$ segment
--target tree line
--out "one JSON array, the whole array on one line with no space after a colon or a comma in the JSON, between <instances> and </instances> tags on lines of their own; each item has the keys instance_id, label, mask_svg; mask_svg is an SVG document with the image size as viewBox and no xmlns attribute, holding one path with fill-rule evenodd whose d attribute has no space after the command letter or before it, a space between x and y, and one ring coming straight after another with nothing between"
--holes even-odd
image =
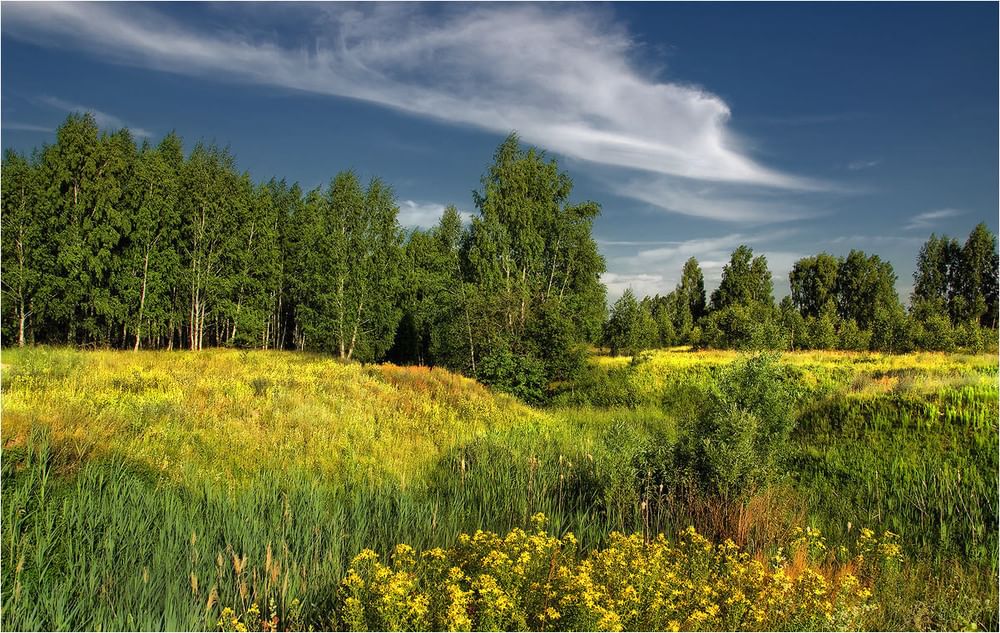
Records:
<instances>
[{"instance_id":1,"label":"tree line","mask_svg":"<svg viewBox=\"0 0 1000 633\"><path fill-rule=\"evenodd\" d=\"M72 115L58 128L55 142L25 156L8 150L2 164L3 345L48 344L121 348L199 349L221 346L311 350L363 361L383 360L448 366L533 398L547 381L563 379L582 361L584 343L598 342L605 313L604 263L590 232L600 208L595 202L571 202L572 180L543 152L522 148L513 133L499 146L473 198L478 213L466 224L452 205L431 230L402 230L393 189L378 177L362 183L352 170L336 174L326 187L305 191L278 178L258 183L239 170L229 150L200 142L187 152L174 132L157 144L136 144L127 129L102 134L91 114Z\"/></svg>"},{"instance_id":2,"label":"tree line","mask_svg":"<svg viewBox=\"0 0 1000 633\"><path fill-rule=\"evenodd\" d=\"M932 234L919 251L909 309L905 309L895 289L896 275L890 262L854 249L845 258L822 253L796 261L789 274L790 294L776 303L766 258L745 245L738 246L724 267L720 285L706 302L703 275L695 257L686 262L677 288L665 296L645 297L640 301L630 289L613 306L602 337L612 354L634 354L644 349L680 345L721 348L874 350L896 353L917 350L951 351L959 348L974 351L996 348L998 319L998 263L996 238L982 222L973 229L963 245L953 238Z\"/></svg>"},{"instance_id":3,"label":"tree line","mask_svg":"<svg viewBox=\"0 0 1000 633\"><path fill-rule=\"evenodd\" d=\"M995 238L984 225L977 226L963 246L952 238L932 236L921 251L910 311L904 309L893 287L896 279L890 263L856 250L843 259L823 253L797 262L790 275L792 294L776 304L766 259L741 245L724 269L720 286L706 299L703 274L695 258L686 263L675 291L639 300L628 290L606 317L605 263L591 234L599 204L571 201L573 182L545 152L522 147L514 133L498 147L473 196L476 212L469 223L450 205L432 229L403 230L393 188L377 177L363 183L353 171L338 172L326 186L307 191L276 177L260 183L238 169L229 149L199 142L188 152L174 132L157 144L136 143L127 129L102 133L91 114L73 114L58 128L55 142L24 155L8 150L2 162L2 344L47 344L133 349L200 349L217 346L318 351L349 359L446 366L533 401L543 398L550 385L571 379L585 363L588 347L604 344L614 353L631 353L650 347L685 344L707 347L835 348L897 351L983 346L983 328L997 327L997 259Z\"/></svg>"}]
</instances>

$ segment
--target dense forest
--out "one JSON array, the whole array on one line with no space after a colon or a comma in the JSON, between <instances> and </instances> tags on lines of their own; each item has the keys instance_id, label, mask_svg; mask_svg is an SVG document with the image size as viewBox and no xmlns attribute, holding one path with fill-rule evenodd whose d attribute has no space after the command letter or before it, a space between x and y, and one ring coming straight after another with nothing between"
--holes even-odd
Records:
<instances>
[{"instance_id":1,"label":"dense forest","mask_svg":"<svg viewBox=\"0 0 1000 633\"><path fill-rule=\"evenodd\" d=\"M2 164L2 215L3 345L43 343L86 347L192 349L221 346L315 350L351 359L448 366L530 399L539 398L548 385L571 377L584 363L588 345L606 345L615 355L679 343L707 347L872 349L886 351L980 349L997 344L997 249L995 236L981 223L964 242L932 235L921 250L908 312L895 291L896 276L889 262L857 250L842 259L823 253L797 261L790 275L791 295L776 303L766 258L741 245L724 270L720 286L707 298L698 261L687 261L678 288L667 295L637 299L630 290L608 311L601 275L606 268L590 230L600 208L596 202L571 202L572 181L545 152L522 148L514 133L499 146L473 197L477 214L467 225L451 206L431 230L402 230L392 187L376 177L364 184L351 170L336 174L325 189L305 191L278 178L259 183L239 171L229 150L200 142L188 153L176 133L138 147L127 129L103 134L90 114L70 116L58 130L56 141L26 156L7 151Z\"/></svg>"}]
</instances>

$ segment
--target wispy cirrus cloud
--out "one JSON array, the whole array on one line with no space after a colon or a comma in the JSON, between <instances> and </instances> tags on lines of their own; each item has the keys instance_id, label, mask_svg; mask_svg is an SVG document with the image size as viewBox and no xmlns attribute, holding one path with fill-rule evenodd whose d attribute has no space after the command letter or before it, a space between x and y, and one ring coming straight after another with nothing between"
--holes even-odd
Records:
<instances>
[{"instance_id":1,"label":"wispy cirrus cloud","mask_svg":"<svg viewBox=\"0 0 1000 633\"><path fill-rule=\"evenodd\" d=\"M940 221L959 216L965 212L952 208L945 208L935 210L919 213L910 218L910 221L904 226L904 230L924 230L932 228L940 223Z\"/></svg>"},{"instance_id":2,"label":"wispy cirrus cloud","mask_svg":"<svg viewBox=\"0 0 1000 633\"><path fill-rule=\"evenodd\" d=\"M428 8L396 5L281 6L281 18L306 29L300 35L279 37L260 25L276 14L265 4L241 9L244 20L256 21L256 27L209 28L192 26L149 6L118 4L13 3L5 7L4 35L83 50L109 61L183 74L245 82L362 100L422 116L499 132L517 130L524 140L583 162L641 172L646 186L620 192L672 212L724 221L773 221L802 216L802 209L782 214L776 205L733 204L746 188L792 191L823 190L829 185L763 165L730 127L731 108L723 99L704 89L645 73L633 60L639 44L603 10L586 7L482 4ZM712 183L716 192L707 201L690 191L694 183Z\"/></svg>"},{"instance_id":3,"label":"wispy cirrus cloud","mask_svg":"<svg viewBox=\"0 0 1000 633\"><path fill-rule=\"evenodd\" d=\"M655 177L643 176L611 185L612 190L620 195L632 198L674 213L720 221L759 224L781 222L817 216L816 209L795 202L797 196L788 192L779 192L773 189L731 184L692 181L665 176Z\"/></svg>"},{"instance_id":4,"label":"wispy cirrus cloud","mask_svg":"<svg viewBox=\"0 0 1000 633\"><path fill-rule=\"evenodd\" d=\"M39 101L51 107L68 113L75 112L81 113L88 112L92 114L98 127L105 129L115 129L128 128L134 137L147 138L154 136L151 132L143 128L129 125L119 117L94 108L74 103L52 96L41 96Z\"/></svg>"},{"instance_id":5,"label":"wispy cirrus cloud","mask_svg":"<svg viewBox=\"0 0 1000 633\"><path fill-rule=\"evenodd\" d=\"M859 159L851 162L847 164L847 169L851 171L859 171L874 168L882 163L882 159Z\"/></svg>"},{"instance_id":6,"label":"wispy cirrus cloud","mask_svg":"<svg viewBox=\"0 0 1000 633\"><path fill-rule=\"evenodd\" d=\"M49 133L56 131L51 127L41 125L31 124L14 121L8 121L4 120L2 123L2 128L13 130L34 132Z\"/></svg>"},{"instance_id":7,"label":"wispy cirrus cloud","mask_svg":"<svg viewBox=\"0 0 1000 633\"><path fill-rule=\"evenodd\" d=\"M866 235L856 234L854 235L844 235L831 238L827 243L838 246L845 245L851 246L860 245L868 246L897 245L908 246L919 245L924 242L924 238L911 236L877 235Z\"/></svg>"}]
</instances>

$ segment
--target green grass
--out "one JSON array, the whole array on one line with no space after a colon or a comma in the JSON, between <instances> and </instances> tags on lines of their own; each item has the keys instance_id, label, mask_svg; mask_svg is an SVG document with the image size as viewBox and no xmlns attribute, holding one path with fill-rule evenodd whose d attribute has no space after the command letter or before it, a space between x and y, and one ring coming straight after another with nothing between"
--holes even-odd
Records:
<instances>
[{"instance_id":1,"label":"green grass","mask_svg":"<svg viewBox=\"0 0 1000 633\"><path fill-rule=\"evenodd\" d=\"M77 352L53 348L3 352L2 625L8 629L214 629L222 607L244 608L274 601L284 623L294 598L301 602L303 623L328 623L337 589L352 557L365 548L388 553L397 542L423 548L452 546L460 533L526 527L536 512L547 514L553 534L575 533L583 549L607 546L610 531L677 534L690 523L703 530L716 508L658 489L655 470L676 440L681 417L697 414L699 395L723 365L738 357L730 353L661 352L638 364L599 358L592 374L559 406L536 410L447 371L338 363L321 357L283 352ZM795 525L820 526L833 548L853 541L861 527L898 532L914 571L905 588L883 587L872 628L949 628L972 622L986 629L997 627L997 358L925 354L897 357L870 354L810 353L782 357L802 394L796 430L787 451L787 475L740 507L740 543L764 556L786 543ZM580 403L599 391L624 392L608 380L627 382L628 401L609 408Z\"/></svg>"}]
</instances>

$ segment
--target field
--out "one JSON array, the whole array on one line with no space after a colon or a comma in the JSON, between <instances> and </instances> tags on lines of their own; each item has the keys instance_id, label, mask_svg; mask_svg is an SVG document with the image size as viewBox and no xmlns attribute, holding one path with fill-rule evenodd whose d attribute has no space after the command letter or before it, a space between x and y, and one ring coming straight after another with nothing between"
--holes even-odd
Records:
<instances>
[{"instance_id":1,"label":"field","mask_svg":"<svg viewBox=\"0 0 1000 633\"><path fill-rule=\"evenodd\" d=\"M2 626L6 629L657 629L997 629L998 358L925 353L899 356L834 352L790 353L760 362L779 382L794 421L786 437L722 454L732 466L715 470L723 482L708 490L681 476L681 461L713 397L755 363L734 352L659 351L636 359L597 357L585 377L561 387L550 406L535 409L446 370L337 362L324 357L289 352L87 352L40 348L3 352ZM765 450L774 466L764 473L743 458Z\"/></svg>"}]
</instances>

